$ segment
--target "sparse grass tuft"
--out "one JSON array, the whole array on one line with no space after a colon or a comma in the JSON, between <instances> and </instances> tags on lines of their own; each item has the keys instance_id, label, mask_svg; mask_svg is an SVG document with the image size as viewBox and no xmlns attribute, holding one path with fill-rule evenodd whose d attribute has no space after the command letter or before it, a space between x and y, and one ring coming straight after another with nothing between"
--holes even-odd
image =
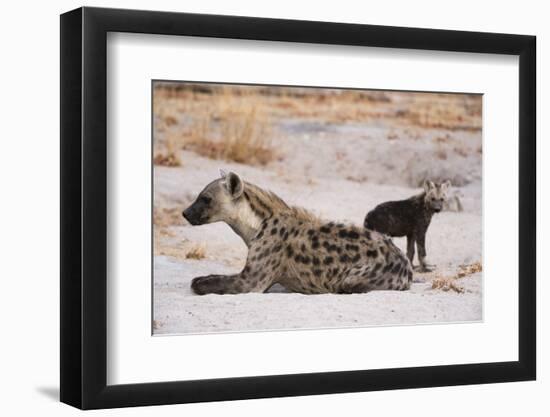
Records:
<instances>
[{"instance_id":1,"label":"sparse grass tuft","mask_svg":"<svg viewBox=\"0 0 550 417\"><path fill-rule=\"evenodd\" d=\"M165 144L164 149L157 151L153 159L153 164L163 166L174 167L181 166L182 164L181 160L178 154L179 148L175 139L175 135L167 135L167 139L165 140Z\"/></svg>"},{"instance_id":2,"label":"sparse grass tuft","mask_svg":"<svg viewBox=\"0 0 550 417\"><path fill-rule=\"evenodd\" d=\"M405 110L399 112L396 116L400 117L417 126L428 128L434 128L454 130L462 130L477 131L481 129L481 101L478 96L472 95L468 95L454 96L451 94L439 94L438 100L434 100L433 97L418 94L414 96L416 102Z\"/></svg>"},{"instance_id":3,"label":"sparse grass tuft","mask_svg":"<svg viewBox=\"0 0 550 417\"><path fill-rule=\"evenodd\" d=\"M465 265L460 265L459 270L456 277L460 278L464 277L468 275L471 275L478 272L482 272L482 266L481 262L474 262L476 263Z\"/></svg>"},{"instance_id":4,"label":"sparse grass tuft","mask_svg":"<svg viewBox=\"0 0 550 417\"><path fill-rule=\"evenodd\" d=\"M185 255L186 260L187 259L192 259L199 260L205 258L206 254L204 253L206 253L204 245L197 245L190 248Z\"/></svg>"},{"instance_id":5,"label":"sparse grass tuft","mask_svg":"<svg viewBox=\"0 0 550 417\"><path fill-rule=\"evenodd\" d=\"M386 136L388 140L395 140L399 138L399 136L395 131L391 130Z\"/></svg>"},{"instance_id":6,"label":"sparse grass tuft","mask_svg":"<svg viewBox=\"0 0 550 417\"><path fill-rule=\"evenodd\" d=\"M438 275L433 279L431 288L437 290L448 291L452 290L458 293L464 293L465 291L464 287L460 285L458 280L468 276L482 271L482 266L481 262L476 262L472 264L460 265L458 271L455 275L451 276L442 276Z\"/></svg>"},{"instance_id":7,"label":"sparse grass tuft","mask_svg":"<svg viewBox=\"0 0 550 417\"><path fill-rule=\"evenodd\" d=\"M153 211L153 221L154 225L162 228L175 225L179 225L183 224L183 218L181 214L181 208L177 207L168 208L164 207L163 208L155 207Z\"/></svg>"},{"instance_id":8,"label":"sparse grass tuft","mask_svg":"<svg viewBox=\"0 0 550 417\"><path fill-rule=\"evenodd\" d=\"M170 125L168 121L171 116L161 105L158 115L162 125L170 129L164 134L164 145L168 151L160 156L158 162L168 164L178 164L178 160L170 157L179 149L187 149L207 158L224 160L253 165L264 165L278 157L272 142L272 125L268 112L265 107L265 100L256 94L236 93L226 88L215 90L200 100L194 100L187 106L196 106L186 112L190 116L184 125L174 124Z\"/></svg>"},{"instance_id":9,"label":"sparse grass tuft","mask_svg":"<svg viewBox=\"0 0 550 417\"><path fill-rule=\"evenodd\" d=\"M463 146L457 146L455 147L454 148L454 152L461 156L462 157L467 157L469 153L467 148Z\"/></svg>"},{"instance_id":10,"label":"sparse grass tuft","mask_svg":"<svg viewBox=\"0 0 550 417\"><path fill-rule=\"evenodd\" d=\"M436 277L432 282L432 289L435 289L444 291L448 291L452 290L458 293L465 293L464 287L463 287L456 283L456 279L452 278L444 277Z\"/></svg>"},{"instance_id":11,"label":"sparse grass tuft","mask_svg":"<svg viewBox=\"0 0 550 417\"><path fill-rule=\"evenodd\" d=\"M252 107L248 109L243 109L237 114L230 117L225 115L214 122L212 120L208 123L201 119L196 123L191 135L185 141L184 147L210 159L219 159L254 165L265 165L276 158L276 153L271 143L269 131L269 123L259 115L257 110Z\"/></svg>"},{"instance_id":12,"label":"sparse grass tuft","mask_svg":"<svg viewBox=\"0 0 550 417\"><path fill-rule=\"evenodd\" d=\"M439 145L435 151L435 155L438 159L443 160L447 160L448 155L447 154L446 150L441 146L440 147Z\"/></svg>"},{"instance_id":13,"label":"sparse grass tuft","mask_svg":"<svg viewBox=\"0 0 550 417\"><path fill-rule=\"evenodd\" d=\"M153 161L155 165L171 167L181 166L181 161L179 157L174 153L157 153L154 158Z\"/></svg>"}]
</instances>

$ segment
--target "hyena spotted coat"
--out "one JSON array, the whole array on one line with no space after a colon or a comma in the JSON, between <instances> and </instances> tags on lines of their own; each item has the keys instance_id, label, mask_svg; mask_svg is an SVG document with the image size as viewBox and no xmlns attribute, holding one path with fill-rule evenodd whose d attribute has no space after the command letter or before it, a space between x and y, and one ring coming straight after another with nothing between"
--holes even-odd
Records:
<instances>
[{"instance_id":1,"label":"hyena spotted coat","mask_svg":"<svg viewBox=\"0 0 550 417\"><path fill-rule=\"evenodd\" d=\"M409 290L412 280L412 269L409 261L389 238L377 232L333 222L324 222L302 209L289 206L276 195L244 181L235 173L222 174L222 178L214 181L205 187L191 206L182 213L192 226L221 221L226 222L244 241L249 249L245 267L240 273L233 275L212 275L194 278L191 285L194 292L201 295L210 293L223 294L233 294L251 292L264 292L277 282L291 291L307 294L336 293L359 293L375 290Z\"/></svg>"}]
</instances>

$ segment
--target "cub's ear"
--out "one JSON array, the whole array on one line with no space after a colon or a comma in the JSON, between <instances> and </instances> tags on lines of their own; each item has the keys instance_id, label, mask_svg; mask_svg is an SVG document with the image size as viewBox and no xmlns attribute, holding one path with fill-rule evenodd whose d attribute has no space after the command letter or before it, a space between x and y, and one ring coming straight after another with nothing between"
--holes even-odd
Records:
<instances>
[{"instance_id":1,"label":"cub's ear","mask_svg":"<svg viewBox=\"0 0 550 417\"><path fill-rule=\"evenodd\" d=\"M227 173L224 169L220 168L219 171L220 176L222 179L226 178L227 174Z\"/></svg>"},{"instance_id":2,"label":"cub's ear","mask_svg":"<svg viewBox=\"0 0 550 417\"><path fill-rule=\"evenodd\" d=\"M430 180L425 180L423 186L425 192L429 192L430 190L435 188L435 184Z\"/></svg>"},{"instance_id":3,"label":"cub's ear","mask_svg":"<svg viewBox=\"0 0 550 417\"><path fill-rule=\"evenodd\" d=\"M236 198L240 197L243 192L244 188L244 184L242 180L239 175L233 172L228 172L224 178L225 182L225 186L232 198L236 199Z\"/></svg>"},{"instance_id":4,"label":"cub's ear","mask_svg":"<svg viewBox=\"0 0 550 417\"><path fill-rule=\"evenodd\" d=\"M452 185L450 180L448 180L444 181L441 185L441 188L446 191L447 190L452 186L450 185Z\"/></svg>"}]
</instances>

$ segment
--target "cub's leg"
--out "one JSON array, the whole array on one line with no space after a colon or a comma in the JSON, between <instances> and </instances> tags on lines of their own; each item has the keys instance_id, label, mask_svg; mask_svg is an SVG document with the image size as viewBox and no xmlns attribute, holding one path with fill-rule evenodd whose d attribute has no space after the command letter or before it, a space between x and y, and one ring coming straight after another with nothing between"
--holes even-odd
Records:
<instances>
[{"instance_id":1,"label":"cub's leg","mask_svg":"<svg viewBox=\"0 0 550 417\"><path fill-rule=\"evenodd\" d=\"M411 235L407 235L407 256L412 266L415 253L415 243L414 234L409 234Z\"/></svg>"},{"instance_id":2,"label":"cub's leg","mask_svg":"<svg viewBox=\"0 0 550 417\"><path fill-rule=\"evenodd\" d=\"M429 265L426 260L425 238L426 232L422 233L419 233L416 238L416 242L418 251L419 265L420 263L418 270L421 272L432 272L436 265Z\"/></svg>"}]
</instances>

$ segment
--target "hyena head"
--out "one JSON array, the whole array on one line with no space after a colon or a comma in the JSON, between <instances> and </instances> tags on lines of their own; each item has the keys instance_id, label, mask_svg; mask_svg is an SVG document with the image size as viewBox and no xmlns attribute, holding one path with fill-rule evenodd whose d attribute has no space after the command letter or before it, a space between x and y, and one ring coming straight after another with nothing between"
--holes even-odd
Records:
<instances>
[{"instance_id":1,"label":"hyena head","mask_svg":"<svg viewBox=\"0 0 550 417\"><path fill-rule=\"evenodd\" d=\"M239 207L243 202L241 198L244 190L244 183L238 175L232 172L226 173L220 170L221 178L214 181L207 185L199 194L195 201L187 208L182 213L183 217L192 225L199 225L222 221L229 222L234 218L236 213L240 211Z\"/></svg>"},{"instance_id":2,"label":"hyena head","mask_svg":"<svg viewBox=\"0 0 550 417\"><path fill-rule=\"evenodd\" d=\"M435 183L427 179L424 183L424 187L425 195L424 200L427 208L436 212L440 212L443 208L445 200L446 202L448 189L450 188L451 184L449 180L445 181L442 183Z\"/></svg>"},{"instance_id":3,"label":"hyena head","mask_svg":"<svg viewBox=\"0 0 550 417\"><path fill-rule=\"evenodd\" d=\"M233 172L226 173L220 169L221 177L207 185L200 193L197 198L182 214L185 219L194 226L208 223L221 222L227 223L244 241L248 245L259 231L263 220L274 213L270 210L263 211L252 204L252 200L262 203L262 198L269 196L286 206L284 202L273 195L265 192L253 185L245 182L238 175Z\"/></svg>"}]
</instances>

